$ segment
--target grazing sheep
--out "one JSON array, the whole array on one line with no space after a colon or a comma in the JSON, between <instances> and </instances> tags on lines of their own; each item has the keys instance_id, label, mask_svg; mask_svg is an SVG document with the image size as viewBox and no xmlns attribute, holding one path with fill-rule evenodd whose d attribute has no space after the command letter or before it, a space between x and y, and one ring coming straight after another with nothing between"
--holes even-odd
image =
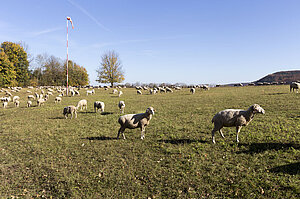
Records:
<instances>
[{"instance_id":1,"label":"grazing sheep","mask_svg":"<svg viewBox=\"0 0 300 199\"><path fill-rule=\"evenodd\" d=\"M75 96L75 91L73 90L70 91L71 96Z\"/></svg>"},{"instance_id":2,"label":"grazing sheep","mask_svg":"<svg viewBox=\"0 0 300 199\"><path fill-rule=\"evenodd\" d=\"M80 95L79 91L75 90L75 94L79 96L80 96Z\"/></svg>"},{"instance_id":3,"label":"grazing sheep","mask_svg":"<svg viewBox=\"0 0 300 199\"><path fill-rule=\"evenodd\" d=\"M118 106L120 110L120 113L124 113L125 106L125 102L123 101L119 101Z\"/></svg>"},{"instance_id":4,"label":"grazing sheep","mask_svg":"<svg viewBox=\"0 0 300 199\"><path fill-rule=\"evenodd\" d=\"M28 100L30 101L27 101L27 107L31 107L32 105L32 101Z\"/></svg>"},{"instance_id":5,"label":"grazing sheep","mask_svg":"<svg viewBox=\"0 0 300 199\"><path fill-rule=\"evenodd\" d=\"M40 98L39 94L35 92L36 99L39 99Z\"/></svg>"},{"instance_id":6,"label":"grazing sheep","mask_svg":"<svg viewBox=\"0 0 300 199\"><path fill-rule=\"evenodd\" d=\"M264 109L259 106L258 104L254 104L248 108L248 110L231 109L227 109L219 112L213 117L212 122L213 124L214 122L214 127L212 131L212 141L215 145L215 138L214 133L218 130L220 134L224 139L224 136L221 129L224 127L236 127L236 141L239 142L238 136L242 126L247 126L251 121L256 113L260 113L264 114L265 113Z\"/></svg>"},{"instance_id":7,"label":"grazing sheep","mask_svg":"<svg viewBox=\"0 0 300 199\"><path fill-rule=\"evenodd\" d=\"M173 90L171 88L167 87L166 90L166 92L170 92L173 93Z\"/></svg>"},{"instance_id":8,"label":"grazing sheep","mask_svg":"<svg viewBox=\"0 0 300 199\"><path fill-rule=\"evenodd\" d=\"M28 95L28 100L31 100L29 99L35 100L35 99L34 95Z\"/></svg>"},{"instance_id":9,"label":"grazing sheep","mask_svg":"<svg viewBox=\"0 0 300 199\"><path fill-rule=\"evenodd\" d=\"M73 114L75 114L75 118L77 118L77 108L76 107L71 105L71 106L64 107L63 112L63 114L67 120L69 114L71 114L71 120L73 118Z\"/></svg>"},{"instance_id":10,"label":"grazing sheep","mask_svg":"<svg viewBox=\"0 0 300 199\"><path fill-rule=\"evenodd\" d=\"M118 92L118 90L117 89L113 89L113 94L117 94Z\"/></svg>"},{"instance_id":11,"label":"grazing sheep","mask_svg":"<svg viewBox=\"0 0 300 199\"><path fill-rule=\"evenodd\" d=\"M87 97L89 93L90 94L92 94L90 95L95 94L95 90L94 89L92 90L87 90Z\"/></svg>"},{"instance_id":12,"label":"grazing sheep","mask_svg":"<svg viewBox=\"0 0 300 199\"><path fill-rule=\"evenodd\" d=\"M298 89L300 88L300 83L294 82L293 81L290 85L290 92L293 91L293 93L296 88L296 93L298 93Z\"/></svg>"},{"instance_id":13,"label":"grazing sheep","mask_svg":"<svg viewBox=\"0 0 300 199\"><path fill-rule=\"evenodd\" d=\"M55 103L60 103L62 100L62 98L60 97L56 97L55 99Z\"/></svg>"},{"instance_id":14,"label":"grazing sheep","mask_svg":"<svg viewBox=\"0 0 300 199\"><path fill-rule=\"evenodd\" d=\"M143 95L142 94L141 90L137 90L137 94L139 95Z\"/></svg>"},{"instance_id":15,"label":"grazing sheep","mask_svg":"<svg viewBox=\"0 0 300 199\"><path fill-rule=\"evenodd\" d=\"M99 108L101 111L101 113L104 112L105 105L104 102L99 101L95 101L94 104L94 111L97 112L98 112Z\"/></svg>"},{"instance_id":16,"label":"grazing sheep","mask_svg":"<svg viewBox=\"0 0 300 199\"><path fill-rule=\"evenodd\" d=\"M121 91L119 91L118 96L119 97L124 93Z\"/></svg>"},{"instance_id":17,"label":"grazing sheep","mask_svg":"<svg viewBox=\"0 0 300 199\"><path fill-rule=\"evenodd\" d=\"M124 133L125 129L127 128L131 129L140 128L141 130L141 139L144 139L145 137L145 128L149 123L155 111L153 107L148 107L145 113L135 114L129 114L121 116L120 116L118 121L121 126L118 132L117 139L118 139L120 134L122 133L123 137L123 139L126 139Z\"/></svg>"},{"instance_id":18,"label":"grazing sheep","mask_svg":"<svg viewBox=\"0 0 300 199\"><path fill-rule=\"evenodd\" d=\"M20 100L20 97L18 96L14 96L13 98L13 102L17 101L15 100Z\"/></svg>"},{"instance_id":19,"label":"grazing sheep","mask_svg":"<svg viewBox=\"0 0 300 199\"><path fill-rule=\"evenodd\" d=\"M84 107L85 108L87 112L87 100L83 99L84 100L80 100L78 103L76 108L77 108L78 110L79 106L81 111Z\"/></svg>"},{"instance_id":20,"label":"grazing sheep","mask_svg":"<svg viewBox=\"0 0 300 199\"><path fill-rule=\"evenodd\" d=\"M7 101L3 101L3 108L7 108L8 104L8 102Z\"/></svg>"},{"instance_id":21,"label":"grazing sheep","mask_svg":"<svg viewBox=\"0 0 300 199\"><path fill-rule=\"evenodd\" d=\"M41 98L43 99L38 99L37 101L37 105L40 106L44 105L45 101L45 99Z\"/></svg>"},{"instance_id":22,"label":"grazing sheep","mask_svg":"<svg viewBox=\"0 0 300 199\"><path fill-rule=\"evenodd\" d=\"M160 93L166 93L166 90L163 88L158 89L160 90Z\"/></svg>"},{"instance_id":23,"label":"grazing sheep","mask_svg":"<svg viewBox=\"0 0 300 199\"><path fill-rule=\"evenodd\" d=\"M16 100L14 101L15 107L19 107L20 103L20 101L18 100Z\"/></svg>"},{"instance_id":24,"label":"grazing sheep","mask_svg":"<svg viewBox=\"0 0 300 199\"><path fill-rule=\"evenodd\" d=\"M191 88L190 91L193 95L194 94L196 90L194 89L196 88Z\"/></svg>"}]
</instances>

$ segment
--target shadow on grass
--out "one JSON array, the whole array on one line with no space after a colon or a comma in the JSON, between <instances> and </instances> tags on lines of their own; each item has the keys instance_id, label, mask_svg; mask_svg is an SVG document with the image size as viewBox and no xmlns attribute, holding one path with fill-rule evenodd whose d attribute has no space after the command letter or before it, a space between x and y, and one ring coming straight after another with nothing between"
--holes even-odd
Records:
<instances>
[{"instance_id":1,"label":"shadow on grass","mask_svg":"<svg viewBox=\"0 0 300 199\"><path fill-rule=\"evenodd\" d=\"M296 162L298 163L293 163L285 165L275 167L270 169L269 171L275 173L284 173L292 175L300 174L300 162Z\"/></svg>"},{"instance_id":2,"label":"shadow on grass","mask_svg":"<svg viewBox=\"0 0 300 199\"><path fill-rule=\"evenodd\" d=\"M108 137L104 136L100 136L98 137L89 137L83 138L81 139L94 140L103 140L101 141L108 140L115 140L118 138L114 137Z\"/></svg>"},{"instance_id":3,"label":"shadow on grass","mask_svg":"<svg viewBox=\"0 0 300 199\"><path fill-rule=\"evenodd\" d=\"M158 142L162 142L167 143L179 145L180 144L190 144L195 142L200 143L208 143L208 141L202 140L186 139L171 139L167 140L158 140Z\"/></svg>"},{"instance_id":4,"label":"shadow on grass","mask_svg":"<svg viewBox=\"0 0 300 199\"><path fill-rule=\"evenodd\" d=\"M289 93L267 93L269 94L265 94L268 95L287 95Z\"/></svg>"},{"instance_id":5,"label":"shadow on grass","mask_svg":"<svg viewBox=\"0 0 300 199\"><path fill-rule=\"evenodd\" d=\"M51 117L48 119L55 119L53 120L58 119L65 119L65 117L63 116L58 116L56 117ZM75 115L74 118L75 120Z\"/></svg>"},{"instance_id":6,"label":"shadow on grass","mask_svg":"<svg viewBox=\"0 0 300 199\"><path fill-rule=\"evenodd\" d=\"M102 112L101 115L108 115L113 114L113 112Z\"/></svg>"},{"instance_id":7,"label":"shadow on grass","mask_svg":"<svg viewBox=\"0 0 300 199\"><path fill-rule=\"evenodd\" d=\"M292 143L253 143L249 144L238 144L239 147L242 146L248 147L248 150L239 151L237 152L238 154L245 153L260 153L269 150L277 150L288 149L292 147L295 149L299 150L300 148L300 144Z\"/></svg>"},{"instance_id":8,"label":"shadow on grass","mask_svg":"<svg viewBox=\"0 0 300 199\"><path fill-rule=\"evenodd\" d=\"M83 114L87 114L96 113L93 111L81 111L76 113Z\"/></svg>"}]
</instances>

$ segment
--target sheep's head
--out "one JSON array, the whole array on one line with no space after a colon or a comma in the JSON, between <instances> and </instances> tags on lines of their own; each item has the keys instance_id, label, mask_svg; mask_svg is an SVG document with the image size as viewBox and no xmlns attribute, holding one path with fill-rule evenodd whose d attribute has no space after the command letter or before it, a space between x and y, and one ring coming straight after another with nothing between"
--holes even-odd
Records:
<instances>
[{"instance_id":1,"label":"sheep's head","mask_svg":"<svg viewBox=\"0 0 300 199\"><path fill-rule=\"evenodd\" d=\"M257 104L255 104L250 107L252 111L254 114L257 113L265 114L265 110Z\"/></svg>"},{"instance_id":2,"label":"sheep's head","mask_svg":"<svg viewBox=\"0 0 300 199\"><path fill-rule=\"evenodd\" d=\"M146 113L154 115L155 109L153 107L149 107L148 109L147 107Z\"/></svg>"}]
</instances>

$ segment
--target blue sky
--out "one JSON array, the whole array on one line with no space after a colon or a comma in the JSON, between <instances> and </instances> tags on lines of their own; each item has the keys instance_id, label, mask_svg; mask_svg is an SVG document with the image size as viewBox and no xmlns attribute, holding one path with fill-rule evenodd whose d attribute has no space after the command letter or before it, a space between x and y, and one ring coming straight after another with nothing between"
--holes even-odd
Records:
<instances>
[{"instance_id":1,"label":"blue sky","mask_svg":"<svg viewBox=\"0 0 300 199\"><path fill-rule=\"evenodd\" d=\"M300 69L300 1L294 0L153 0L149 1L143 0L53 0L49 1L37 0L1 0L0 25L0 42L7 41L17 42L22 41L28 45L29 51L33 56L46 53L66 60L66 17L71 16L75 29L69 31L69 58L87 69L91 84L95 85L97 77L96 71L100 64L101 55L110 50L115 50L120 56L125 74L125 82L133 83L137 82L146 83L175 83L200 84L204 83L215 84L254 81L268 74L279 71Z\"/></svg>"}]
</instances>

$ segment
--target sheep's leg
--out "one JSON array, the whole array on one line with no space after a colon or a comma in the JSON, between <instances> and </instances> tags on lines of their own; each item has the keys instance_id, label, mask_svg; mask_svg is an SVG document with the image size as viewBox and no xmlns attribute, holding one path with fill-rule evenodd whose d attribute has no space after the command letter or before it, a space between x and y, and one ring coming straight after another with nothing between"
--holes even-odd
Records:
<instances>
[{"instance_id":1,"label":"sheep's leg","mask_svg":"<svg viewBox=\"0 0 300 199\"><path fill-rule=\"evenodd\" d=\"M221 129L220 128L219 132L222 138L225 138Z\"/></svg>"},{"instance_id":2,"label":"sheep's leg","mask_svg":"<svg viewBox=\"0 0 300 199\"><path fill-rule=\"evenodd\" d=\"M214 135L216 130L214 128L211 133L212 135L212 141L214 145L215 143L215 136Z\"/></svg>"},{"instance_id":3,"label":"sheep's leg","mask_svg":"<svg viewBox=\"0 0 300 199\"><path fill-rule=\"evenodd\" d=\"M75 113L75 118L77 118L77 112L73 112Z\"/></svg>"},{"instance_id":4,"label":"sheep's leg","mask_svg":"<svg viewBox=\"0 0 300 199\"><path fill-rule=\"evenodd\" d=\"M68 115L69 114L65 114L65 119L67 119Z\"/></svg>"},{"instance_id":5,"label":"sheep's leg","mask_svg":"<svg viewBox=\"0 0 300 199\"><path fill-rule=\"evenodd\" d=\"M120 128L118 132L117 139L119 139L120 132L121 134L122 132L123 138L124 139L126 139L124 134L125 128L121 127Z\"/></svg>"},{"instance_id":6,"label":"sheep's leg","mask_svg":"<svg viewBox=\"0 0 300 199\"><path fill-rule=\"evenodd\" d=\"M240 130L241 130L242 126L236 126L236 142L239 143L239 138L238 138Z\"/></svg>"},{"instance_id":7,"label":"sheep's leg","mask_svg":"<svg viewBox=\"0 0 300 199\"><path fill-rule=\"evenodd\" d=\"M145 128L142 127L141 130L141 139L143 140L145 137Z\"/></svg>"},{"instance_id":8,"label":"sheep's leg","mask_svg":"<svg viewBox=\"0 0 300 199\"><path fill-rule=\"evenodd\" d=\"M73 117L73 111L71 114L71 120Z\"/></svg>"}]
</instances>

